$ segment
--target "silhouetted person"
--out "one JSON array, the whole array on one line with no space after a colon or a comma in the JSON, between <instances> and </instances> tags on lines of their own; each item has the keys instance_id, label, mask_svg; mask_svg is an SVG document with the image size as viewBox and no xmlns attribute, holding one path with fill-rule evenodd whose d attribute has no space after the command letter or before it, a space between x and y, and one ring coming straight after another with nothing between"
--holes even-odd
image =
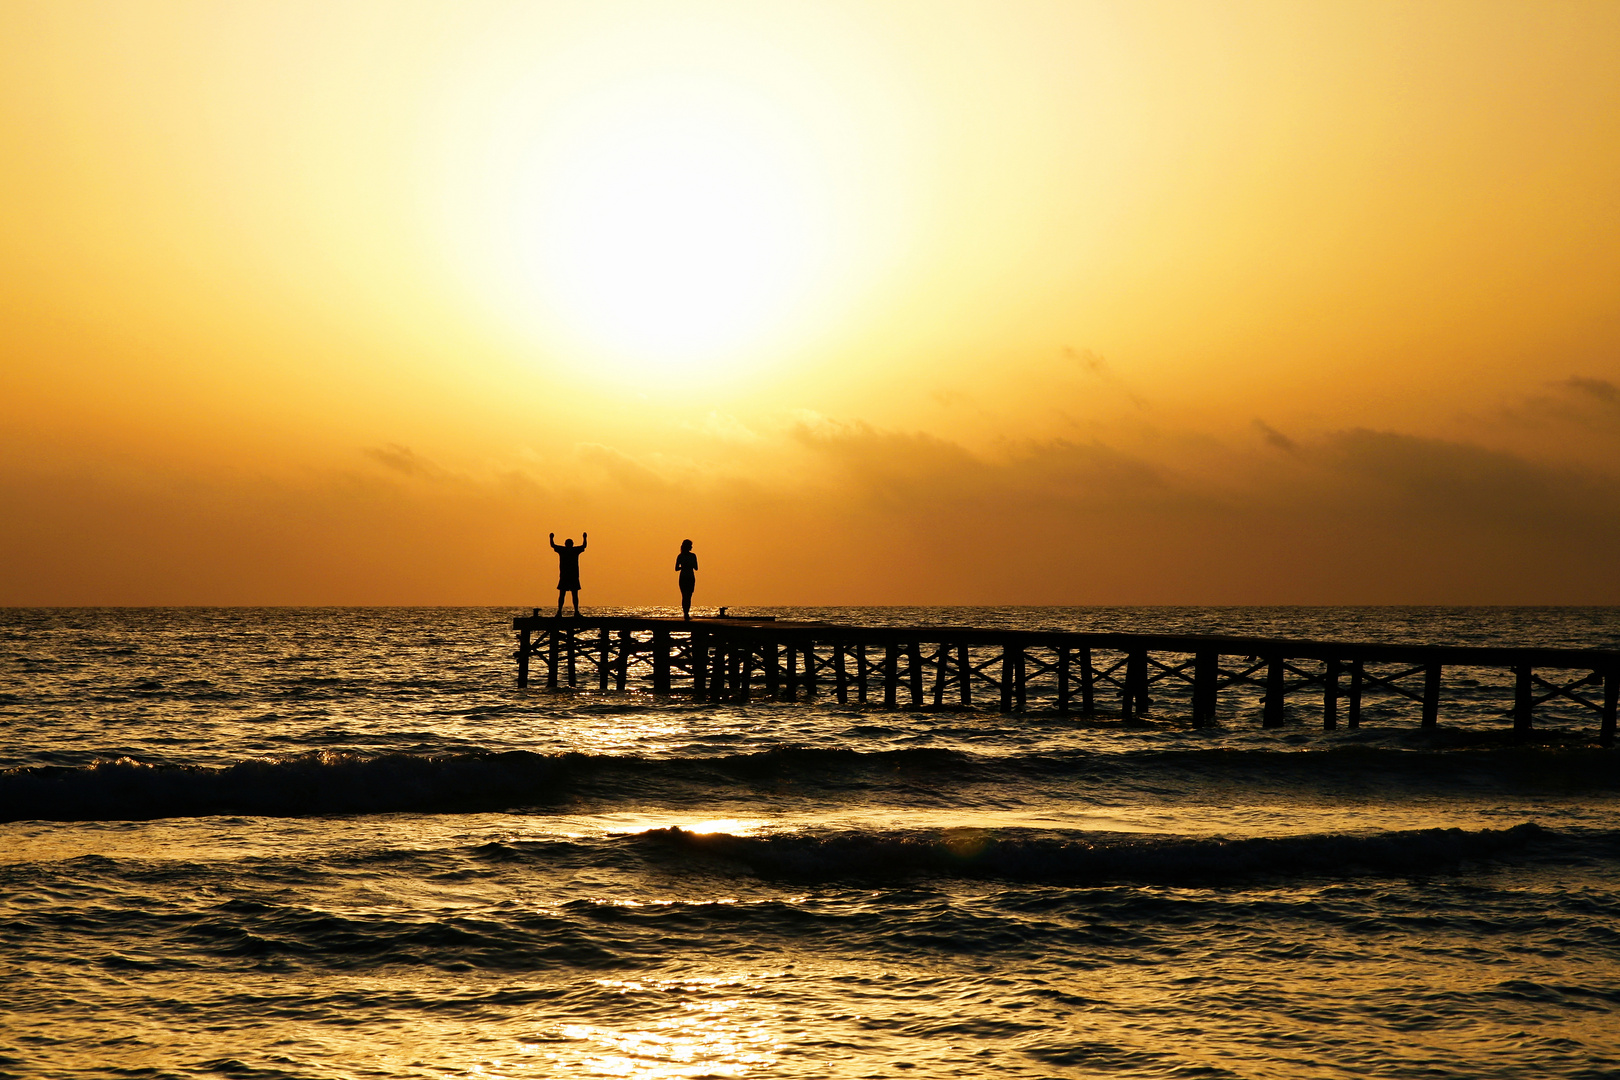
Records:
<instances>
[{"instance_id":1,"label":"silhouetted person","mask_svg":"<svg viewBox=\"0 0 1620 1080\"><path fill-rule=\"evenodd\" d=\"M559 560L558 600L557 617L561 617L565 594L571 592L575 617L579 617L579 592L580 588L578 562L579 556L585 550L588 543L588 533L582 533L582 543L576 548L571 538L566 540L563 546L556 545L555 534L550 533L550 542L552 549L558 554Z\"/></svg>"},{"instance_id":2,"label":"silhouetted person","mask_svg":"<svg viewBox=\"0 0 1620 1080\"><path fill-rule=\"evenodd\" d=\"M695 573L698 568L697 558L692 550L693 544L690 538L682 541L681 550L676 559L675 568L680 573L679 584L682 597L683 618L689 621L692 595L695 589Z\"/></svg>"}]
</instances>

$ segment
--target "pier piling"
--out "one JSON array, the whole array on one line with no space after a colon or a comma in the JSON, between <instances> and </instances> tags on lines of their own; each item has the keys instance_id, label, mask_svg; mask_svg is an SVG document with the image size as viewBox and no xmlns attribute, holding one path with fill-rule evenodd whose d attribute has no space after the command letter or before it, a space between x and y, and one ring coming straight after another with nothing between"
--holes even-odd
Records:
<instances>
[{"instance_id":1,"label":"pier piling","mask_svg":"<svg viewBox=\"0 0 1620 1080\"><path fill-rule=\"evenodd\" d=\"M1422 711L1421 726L1427 729L1434 728L1437 724L1441 674L1441 666L1438 661L1431 660L1425 664L1425 678L1422 702Z\"/></svg>"},{"instance_id":2,"label":"pier piling","mask_svg":"<svg viewBox=\"0 0 1620 1080\"><path fill-rule=\"evenodd\" d=\"M1604 673L1604 701L1601 715L1600 744L1606 747L1614 747L1616 738L1617 704L1620 704L1620 666L1609 666Z\"/></svg>"},{"instance_id":3,"label":"pier piling","mask_svg":"<svg viewBox=\"0 0 1620 1080\"><path fill-rule=\"evenodd\" d=\"M1515 678L1515 700L1513 714L1515 731L1522 734L1527 734L1532 730L1533 690L1533 670L1530 665L1521 663L1514 666Z\"/></svg>"},{"instance_id":4,"label":"pier piling","mask_svg":"<svg viewBox=\"0 0 1620 1080\"><path fill-rule=\"evenodd\" d=\"M531 640L532 630L526 628L519 631L519 643L518 648L514 655L518 665L517 683L518 687L527 687L529 674L529 662L532 651L531 646Z\"/></svg>"},{"instance_id":5,"label":"pier piling","mask_svg":"<svg viewBox=\"0 0 1620 1080\"><path fill-rule=\"evenodd\" d=\"M1337 730L1339 688L1339 681L1342 663L1336 658L1331 658L1326 661L1326 670L1324 676L1323 705L1323 728L1327 731Z\"/></svg>"},{"instance_id":6,"label":"pier piling","mask_svg":"<svg viewBox=\"0 0 1620 1080\"><path fill-rule=\"evenodd\" d=\"M1275 654L1266 658L1267 670L1262 726L1266 728L1282 727L1285 722L1284 662L1281 656Z\"/></svg>"}]
</instances>

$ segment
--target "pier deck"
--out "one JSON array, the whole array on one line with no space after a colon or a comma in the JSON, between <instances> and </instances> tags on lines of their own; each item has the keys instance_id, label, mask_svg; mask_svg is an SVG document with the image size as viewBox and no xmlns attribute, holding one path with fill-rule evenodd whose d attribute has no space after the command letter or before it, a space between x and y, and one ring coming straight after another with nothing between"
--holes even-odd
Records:
<instances>
[{"instance_id":1,"label":"pier deck","mask_svg":"<svg viewBox=\"0 0 1620 1080\"><path fill-rule=\"evenodd\" d=\"M1437 726L1447 669L1472 679L1482 670L1511 673L1511 692L1501 710L1520 734L1532 731L1536 707L1553 700L1572 703L1597 718L1601 745L1614 745L1620 687L1620 651L1299 641L1249 637L991 629L937 626L885 627L745 618L556 617L536 615L514 617L518 686L529 686L531 666L538 662L550 689L592 680L599 690L637 688L704 701L799 700L828 694L837 700L896 708L978 708L992 703L1001 712L1025 711L1036 694L1057 713L1114 714L1128 721L1149 715L1154 696L1178 686L1189 692L1192 723L1213 724L1223 691L1247 685L1261 692L1261 726L1283 726L1290 695L1319 694L1323 728L1358 727L1369 693L1417 701L1423 728Z\"/></svg>"}]
</instances>

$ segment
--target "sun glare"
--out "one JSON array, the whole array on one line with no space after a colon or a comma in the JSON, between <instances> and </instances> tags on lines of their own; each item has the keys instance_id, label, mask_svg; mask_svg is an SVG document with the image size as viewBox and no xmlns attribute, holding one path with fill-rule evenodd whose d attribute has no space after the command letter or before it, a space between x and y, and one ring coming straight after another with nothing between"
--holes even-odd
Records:
<instances>
[{"instance_id":1,"label":"sun glare","mask_svg":"<svg viewBox=\"0 0 1620 1080\"><path fill-rule=\"evenodd\" d=\"M584 112L539 163L515 222L526 274L535 294L574 333L639 366L665 366L681 372L726 360L782 323L813 285L824 261L827 213L815 190L813 168L764 109L711 87L654 86L636 87Z\"/></svg>"},{"instance_id":2,"label":"sun glare","mask_svg":"<svg viewBox=\"0 0 1620 1080\"><path fill-rule=\"evenodd\" d=\"M848 49L848 37L814 23L788 47L758 33L723 35L652 19L644 25L602 27L599 34L544 58L493 46L445 100L442 118L447 233L475 302L520 334L554 369L669 389L759 375L794 354L806 355L890 270L910 219L905 166L910 146L881 70Z\"/></svg>"}]
</instances>

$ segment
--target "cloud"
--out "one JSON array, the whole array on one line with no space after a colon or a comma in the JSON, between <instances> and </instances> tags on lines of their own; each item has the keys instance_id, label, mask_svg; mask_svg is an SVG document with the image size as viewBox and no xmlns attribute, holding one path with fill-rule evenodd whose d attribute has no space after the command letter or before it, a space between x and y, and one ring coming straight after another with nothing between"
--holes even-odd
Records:
<instances>
[{"instance_id":1,"label":"cloud","mask_svg":"<svg viewBox=\"0 0 1620 1080\"><path fill-rule=\"evenodd\" d=\"M574 449L575 460L597 474L597 479L636 494L661 493L670 489L671 485L664 475L617 449L596 443L579 443Z\"/></svg>"},{"instance_id":2,"label":"cloud","mask_svg":"<svg viewBox=\"0 0 1620 1080\"><path fill-rule=\"evenodd\" d=\"M1062 349L1062 355L1084 374L1101 382L1123 395L1137 410L1147 409L1147 401L1123 383L1103 356L1088 348L1077 349L1066 345Z\"/></svg>"},{"instance_id":3,"label":"cloud","mask_svg":"<svg viewBox=\"0 0 1620 1080\"><path fill-rule=\"evenodd\" d=\"M977 451L942 435L801 413L780 426L754 425L751 441L700 432L681 457L586 442L552 455L527 454L455 474L398 443L365 452L390 475L455 479L454 483L397 483L341 467L277 480L202 472L99 474L94 484L0 467L0 498L17 512L0 520L0 555L13 578L0 580L0 599L15 602L468 603L543 599L546 530L589 528L592 540L588 604L668 601L673 544L692 536L704 554L703 587L714 603L1620 603L1620 572L1611 553L1620 524L1620 480L1599 469L1550 463L1472 442L1366 428L1290 437L1287 454L1271 440L1162 434L1150 438L1008 440Z\"/></svg>"},{"instance_id":4,"label":"cloud","mask_svg":"<svg viewBox=\"0 0 1620 1080\"><path fill-rule=\"evenodd\" d=\"M1003 506L1025 499L1044 504L1100 506L1160 499L1176 488L1171 474L1160 465L1099 441L1045 440L1007 441L994 457L976 453L955 442L929 433L884 430L859 422L842 422L818 418L817 422L797 425L790 434L822 468L839 498L875 499L900 506ZM1186 497L1202 501L1189 487Z\"/></svg>"},{"instance_id":5,"label":"cloud","mask_svg":"<svg viewBox=\"0 0 1620 1080\"><path fill-rule=\"evenodd\" d=\"M1498 535L1532 533L1549 542L1560 537L1598 539L1620 527L1620 479L1597 470L1544 463L1514 453L1473 444L1384 431L1355 429L1326 436L1320 449L1321 458L1333 471L1350 474L1373 485L1370 495L1388 509L1451 525L1454 529Z\"/></svg>"},{"instance_id":6,"label":"cloud","mask_svg":"<svg viewBox=\"0 0 1620 1080\"><path fill-rule=\"evenodd\" d=\"M1572 375L1556 385L1566 388L1574 393L1586 395L1608 405L1620 407L1620 388L1613 383L1602 379Z\"/></svg>"},{"instance_id":7,"label":"cloud","mask_svg":"<svg viewBox=\"0 0 1620 1080\"><path fill-rule=\"evenodd\" d=\"M1506 406L1479 426L1486 430L1498 426L1525 429L1536 434L1548 448L1555 451L1562 448L1557 440L1547 438L1549 431L1567 436L1579 433L1612 440L1620 437L1620 386L1606 379L1571 374L1566 378L1545 384L1548 392L1526 395Z\"/></svg>"},{"instance_id":8,"label":"cloud","mask_svg":"<svg viewBox=\"0 0 1620 1080\"><path fill-rule=\"evenodd\" d=\"M1064 356L1075 363L1083 370L1093 375L1101 377L1109 374L1107 362L1102 356L1089 349L1084 348L1077 350L1070 346L1065 345L1062 350Z\"/></svg>"},{"instance_id":9,"label":"cloud","mask_svg":"<svg viewBox=\"0 0 1620 1080\"><path fill-rule=\"evenodd\" d=\"M761 436L749 428L734 416L712 410L704 416L700 424L683 423L682 427L696 431L705 437L731 443L746 444L758 444L761 440Z\"/></svg>"},{"instance_id":10,"label":"cloud","mask_svg":"<svg viewBox=\"0 0 1620 1080\"><path fill-rule=\"evenodd\" d=\"M396 443L389 443L381 447L370 447L362 450L365 455L390 470L405 476L416 478L438 478L444 476L444 471L430 461L422 457L409 447Z\"/></svg>"},{"instance_id":11,"label":"cloud","mask_svg":"<svg viewBox=\"0 0 1620 1080\"><path fill-rule=\"evenodd\" d=\"M1289 453L1295 453L1298 449L1297 443L1261 420L1257 418L1253 422L1253 426L1259 431L1267 445Z\"/></svg>"},{"instance_id":12,"label":"cloud","mask_svg":"<svg viewBox=\"0 0 1620 1080\"><path fill-rule=\"evenodd\" d=\"M1011 459L999 469L1010 486L1056 495L1061 493L1087 504L1137 502L1145 498L1157 500L1167 495L1202 502L1202 496L1195 496L1191 485L1184 485L1162 465L1121 450L1099 440L1078 443L1063 438L1029 443L1014 450Z\"/></svg>"},{"instance_id":13,"label":"cloud","mask_svg":"<svg viewBox=\"0 0 1620 1080\"><path fill-rule=\"evenodd\" d=\"M1620 480L1599 470L1550 464L1477 444L1361 427L1298 440L1279 434L1265 445L1289 451L1281 457L1190 440L1165 440L1153 457L1101 441L1047 440L1005 444L993 459L934 436L828 421L797 433L805 447L837 467L838 484L825 505L879 513L865 523L872 532L905 534L920 565L967 568L980 556L958 533L1016 538L994 579L1026 598L1091 589L1201 602L1326 602L1354 598L1364 602L1523 602L1557 596L1568 602L1620 598L1620 573L1607 553L1620 526Z\"/></svg>"}]
</instances>

